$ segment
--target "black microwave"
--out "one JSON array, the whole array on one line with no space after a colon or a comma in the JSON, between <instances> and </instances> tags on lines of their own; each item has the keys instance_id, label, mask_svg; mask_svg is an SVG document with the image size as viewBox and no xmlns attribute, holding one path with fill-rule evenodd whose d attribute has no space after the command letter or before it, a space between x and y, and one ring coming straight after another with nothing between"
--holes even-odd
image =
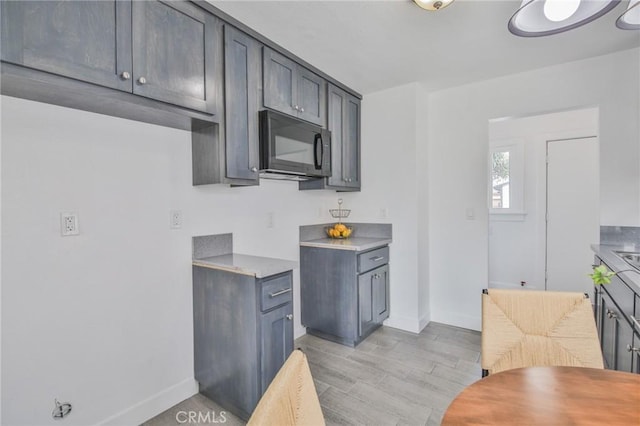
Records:
<instances>
[{"instance_id":1,"label":"black microwave","mask_svg":"<svg viewBox=\"0 0 640 426\"><path fill-rule=\"evenodd\" d=\"M302 180L331 176L330 132L316 125L269 110L259 111L260 171L260 176L264 178L272 178Z\"/></svg>"}]
</instances>

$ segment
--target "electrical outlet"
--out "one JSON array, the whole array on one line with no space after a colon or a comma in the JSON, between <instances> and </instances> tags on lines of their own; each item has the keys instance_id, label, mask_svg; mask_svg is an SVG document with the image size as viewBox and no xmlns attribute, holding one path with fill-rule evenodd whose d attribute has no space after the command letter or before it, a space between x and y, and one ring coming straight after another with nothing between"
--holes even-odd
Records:
<instances>
[{"instance_id":1,"label":"electrical outlet","mask_svg":"<svg viewBox=\"0 0 640 426\"><path fill-rule=\"evenodd\" d=\"M183 219L181 210L171 210L170 213L170 229L178 229L182 228Z\"/></svg>"},{"instance_id":2,"label":"electrical outlet","mask_svg":"<svg viewBox=\"0 0 640 426\"><path fill-rule=\"evenodd\" d=\"M79 235L79 229L78 212L61 212L60 216L61 236L72 236Z\"/></svg>"}]
</instances>

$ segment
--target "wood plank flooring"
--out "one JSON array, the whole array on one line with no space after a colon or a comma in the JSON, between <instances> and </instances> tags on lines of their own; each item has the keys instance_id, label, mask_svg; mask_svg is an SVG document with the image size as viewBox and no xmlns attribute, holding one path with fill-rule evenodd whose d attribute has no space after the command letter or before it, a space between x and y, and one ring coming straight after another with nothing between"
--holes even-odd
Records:
<instances>
[{"instance_id":1,"label":"wood plank flooring","mask_svg":"<svg viewBox=\"0 0 640 426\"><path fill-rule=\"evenodd\" d=\"M301 348L307 355L310 367L327 425L440 425L445 409L461 390L481 377L480 359L480 333L432 322L418 335L383 326L354 349L307 335L296 340L295 346ZM200 395L196 395L145 423L148 426L171 426L191 423L179 422L175 415L180 411L225 411L220 406ZM225 425L243 425L243 421L227 412Z\"/></svg>"}]
</instances>

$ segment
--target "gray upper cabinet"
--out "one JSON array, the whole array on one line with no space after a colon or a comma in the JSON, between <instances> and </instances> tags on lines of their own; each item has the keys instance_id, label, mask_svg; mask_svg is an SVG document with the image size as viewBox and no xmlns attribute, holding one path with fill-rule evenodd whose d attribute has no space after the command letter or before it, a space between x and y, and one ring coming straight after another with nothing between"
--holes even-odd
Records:
<instances>
[{"instance_id":1,"label":"gray upper cabinet","mask_svg":"<svg viewBox=\"0 0 640 426\"><path fill-rule=\"evenodd\" d=\"M132 88L131 17L131 2L123 1L1 1L2 26L1 57L3 61L99 85L130 92Z\"/></svg>"},{"instance_id":2,"label":"gray upper cabinet","mask_svg":"<svg viewBox=\"0 0 640 426\"><path fill-rule=\"evenodd\" d=\"M64 1L2 1L2 61L86 82L120 90L186 108L211 114L215 112L213 59L215 55L216 36L215 32L216 18L193 4L186 2L165 2L154 0L132 2L123 0L79 1L68 0Z\"/></svg>"},{"instance_id":3,"label":"gray upper cabinet","mask_svg":"<svg viewBox=\"0 0 640 426\"><path fill-rule=\"evenodd\" d=\"M224 34L224 62L225 112L226 176L229 179L239 179L249 181L244 184L258 184L259 150L258 119L260 79L261 66L260 49L261 45L251 37L229 25L225 25Z\"/></svg>"},{"instance_id":4,"label":"gray upper cabinet","mask_svg":"<svg viewBox=\"0 0 640 426\"><path fill-rule=\"evenodd\" d=\"M322 78L284 56L266 47L263 50L263 73L264 95L264 106L308 121L325 127L326 94L326 81Z\"/></svg>"},{"instance_id":5,"label":"gray upper cabinet","mask_svg":"<svg viewBox=\"0 0 640 426\"><path fill-rule=\"evenodd\" d=\"M154 99L213 114L215 106L212 62L215 54L215 32L216 18L190 3L179 2L145 1L133 1L133 62L134 93Z\"/></svg>"},{"instance_id":6,"label":"gray upper cabinet","mask_svg":"<svg viewBox=\"0 0 640 426\"><path fill-rule=\"evenodd\" d=\"M343 188L347 190L360 190L360 100L335 86L329 84L328 95L328 127L332 135L332 176L328 178L328 185L338 189Z\"/></svg>"}]
</instances>

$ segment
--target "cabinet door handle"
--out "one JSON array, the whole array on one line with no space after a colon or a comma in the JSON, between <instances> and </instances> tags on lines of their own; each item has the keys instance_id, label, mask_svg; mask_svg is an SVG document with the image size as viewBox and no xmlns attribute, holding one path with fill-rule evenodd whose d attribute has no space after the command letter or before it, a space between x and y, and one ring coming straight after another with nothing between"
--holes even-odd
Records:
<instances>
[{"instance_id":1,"label":"cabinet door handle","mask_svg":"<svg viewBox=\"0 0 640 426\"><path fill-rule=\"evenodd\" d=\"M137 81L139 85L145 85L147 82L145 77L139 77Z\"/></svg>"},{"instance_id":2,"label":"cabinet door handle","mask_svg":"<svg viewBox=\"0 0 640 426\"><path fill-rule=\"evenodd\" d=\"M300 107L300 112L303 113L304 113L304 108L302 107Z\"/></svg>"},{"instance_id":3,"label":"cabinet door handle","mask_svg":"<svg viewBox=\"0 0 640 426\"><path fill-rule=\"evenodd\" d=\"M296 111L299 111L299 106L297 105L295 105L294 108Z\"/></svg>"},{"instance_id":4,"label":"cabinet door handle","mask_svg":"<svg viewBox=\"0 0 640 426\"><path fill-rule=\"evenodd\" d=\"M287 314L286 317L287 320L291 320L293 319L293 315L291 314Z\"/></svg>"},{"instance_id":5,"label":"cabinet door handle","mask_svg":"<svg viewBox=\"0 0 640 426\"><path fill-rule=\"evenodd\" d=\"M629 315L630 318L636 329L640 330L640 323L633 315Z\"/></svg>"},{"instance_id":6,"label":"cabinet door handle","mask_svg":"<svg viewBox=\"0 0 640 426\"><path fill-rule=\"evenodd\" d=\"M382 260L385 258L382 256L378 256L374 257L371 257L370 260L374 262L377 262Z\"/></svg>"},{"instance_id":7,"label":"cabinet door handle","mask_svg":"<svg viewBox=\"0 0 640 426\"><path fill-rule=\"evenodd\" d=\"M610 319L617 318L617 317L616 313L611 310L608 309L607 312L607 317Z\"/></svg>"},{"instance_id":8,"label":"cabinet door handle","mask_svg":"<svg viewBox=\"0 0 640 426\"><path fill-rule=\"evenodd\" d=\"M129 80L131 78L131 74L129 72L125 71L121 73L120 77L124 80Z\"/></svg>"},{"instance_id":9,"label":"cabinet door handle","mask_svg":"<svg viewBox=\"0 0 640 426\"><path fill-rule=\"evenodd\" d=\"M290 288L285 288L287 289L282 289L274 293L269 293L269 297L272 298L291 292L293 290Z\"/></svg>"},{"instance_id":10,"label":"cabinet door handle","mask_svg":"<svg viewBox=\"0 0 640 426\"><path fill-rule=\"evenodd\" d=\"M250 170L250 171L254 172L254 173L258 171L257 167L253 166L255 167L251 167Z\"/></svg>"},{"instance_id":11,"label":"cabinet door handle","mask_svg":"<svg viewBox=\"0 0 640 426\"><path fill-rule=\"evenodd\" d=\"M631 346L631 344L628 344L627 347L627 351L630 352L640 352L640 348L636 348Z\"/></svg>"}]
</instances>

